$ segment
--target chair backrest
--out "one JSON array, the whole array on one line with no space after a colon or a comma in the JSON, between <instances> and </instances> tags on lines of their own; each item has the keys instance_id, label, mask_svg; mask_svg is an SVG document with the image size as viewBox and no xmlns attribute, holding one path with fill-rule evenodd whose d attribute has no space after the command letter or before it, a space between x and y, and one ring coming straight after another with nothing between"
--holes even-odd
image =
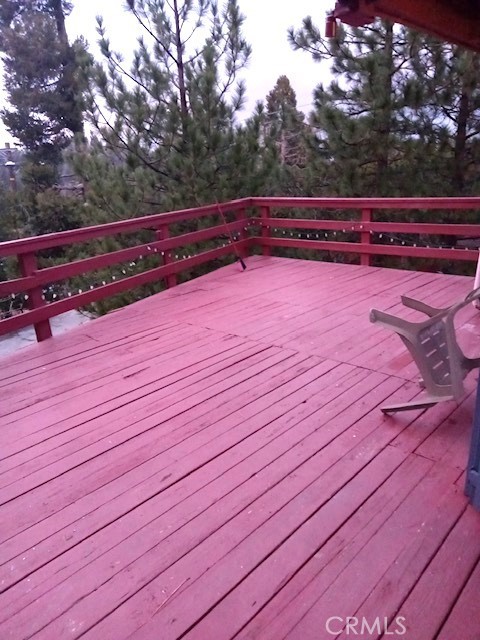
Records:
<instances>
[{"instance_id":1,"label":"chair backrest","mask_svg":"<svg viewBox=\"0 0 480 640\"><path fill-rule=\"evenodd\" d=\"M441 318L422 328L418 332L418 343L414 346L421 352L433 380L438 385L450 385L452 381L451 363L450 359L446 324Z\"/></svg>"},{"instance_id":2,"label":"chair backrest","mask_svg":"<svg viewBox=\"0 0 480 640\"><path fill-rule=\"evenodd\" d=\"M472 368L480 366L480 359L467 358L461 350L456 339L454 320L458 311L480 297L480 290L475 290L464 300L446 309L440 310L423 322L413 323L374 309L370 313L371 322L377 322L395 331L399 335L418 366L425 388L431 396L439 397L453 397L459 400L464 393L463 379Z\"/></svg>"},{"instance_id":3,"label":"chair backrest","mask_svg":"<svg viewBox=\"0 0 480 640\"><path fill-rule=\"evenodd\" d=\"M463 367L463 355L457 343L454 326L451 321L453 317L448 310L413 327L412 338L406 340L404 335L404 342L411 353L421 373L424 385L428 392L437 396L448 395L459 399L464 393L463 380L469 370Z\"/></svg>"}]
</instances>

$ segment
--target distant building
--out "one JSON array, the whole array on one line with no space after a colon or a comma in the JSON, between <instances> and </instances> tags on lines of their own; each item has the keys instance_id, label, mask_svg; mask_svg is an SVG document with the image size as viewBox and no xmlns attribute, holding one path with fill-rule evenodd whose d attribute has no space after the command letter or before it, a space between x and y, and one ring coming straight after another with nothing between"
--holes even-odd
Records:
<instances>
[{"instance_id":1,"label":"distant building","mask_svg":"<svg viewBox=\"0 0 480 640\"><path fill-rule=\"evenodd\" d=\"M20 180L20 171L24 156L25 155L23 150L15 147L12 148L7 142L4 148L0 148L0 188L5 189L11 188L14 189L18 184Z\"/></svg>"},{"instance_id":2,"label":"distant building","mask_svg":"<svg viewBox=\"0 0 480 640\"><path fill-rule=\"evenodd\" d=\"M21 185L21 170L25 155L25 150L17 147L11 147L8 142L3 148L0 148L0 188L5 190L14 189ZM61 194L84 198L84 187L82 182L79 177L75 175L72 168L68 162L64 160L61 165L59 170L60 176L56 188Z\"/></svg>"}]
</instances>

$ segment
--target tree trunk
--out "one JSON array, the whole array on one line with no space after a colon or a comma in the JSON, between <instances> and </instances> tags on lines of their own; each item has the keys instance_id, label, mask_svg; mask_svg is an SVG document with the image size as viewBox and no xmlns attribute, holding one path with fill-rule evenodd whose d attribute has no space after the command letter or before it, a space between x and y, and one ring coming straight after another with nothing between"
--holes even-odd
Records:
<instances>
[{"instance_id":1,"label":"tree trunk","mask_svg":"<svg viewBox=\"0 0 480 640\"><path fill-rule=\"evenodd\" d=\"M458 116L457 117L457 126L455 136L454 159L454 170L453 181L456 191L455 195L463 195L465 188L465 184L467 165L467 128L470 109L470 92L468 87L470 78L463 78L462 87L462 91L460 96Z\"/></svg>"},{"instance_id":2,"label":"tree trunk","mask_svg":"<svg viewBox=\"0 0 480 640\"><path fill-rule=\"evenodd\" d=\"M385 31L385 42L382 54L383 59L380 66L378 88L380 92L380 106L377 112L377 129L379 144L376 166L376 195L383 196L388 194L388 175L390 148L391 120L392 116L392 86L393 64L393 24L387 23Z\"/></svg>"},{"instance_id":3,"label":"tree trunk","mask_svg":"<svg viewBox=\"0 0 480 640\"><path fill-rule=\"evenodd\" d=\"M76 76L76 66L75 53L70 45L65 23L65 15L62 4L62 0L50 0L50 6L56 22L58 38L63 52L63 76L61 84L68 103L70 106L70 112L67 116L66 124L73 133L84 135L83 113L78 101L79 97L79 91Z\"/></svg>"},{"instance_id":4,"label":"tree trunk","mask_svg":"<svg viewBox=\"0 0 480 640\"><path fill-rule=\"evenodd\" d=\"M173 0L175 25L175 30L176 60L178 75L178 85L180 97L180 102L182 119L183 131L185 134L185 128L188 114L187 96L185 78L185 72L183 54L183 43L181 37L180 17L178 7L178 0Z\"/></svg>"},{"instance_id":5,"label":"tree trunk","mask_svg":"<svg viewBox=\"0 0 480 640\"><path fill-rule=\"evenodd\" d=\"M50 0L51 6L56 23L59 40L66 51L70 47L69 42L65 24L65 16L62 5L62 0Z\"/></svg>"}]
</instances>

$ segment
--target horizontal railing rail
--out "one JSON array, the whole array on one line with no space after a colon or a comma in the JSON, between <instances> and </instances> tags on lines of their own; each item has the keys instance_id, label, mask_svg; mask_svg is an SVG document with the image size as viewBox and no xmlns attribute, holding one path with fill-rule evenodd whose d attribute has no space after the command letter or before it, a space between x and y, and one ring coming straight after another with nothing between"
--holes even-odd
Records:
<instances>
[{"instance_id":1,"label":"horizontal railing rail","mask_svg":"<svg viewBox=\"0 0 480 640\"><path fill-rule=\"evenodd\" d=\"M373 217L383 211L394 217L399 211L426 210L461 211L475 211L480 213L480 197L438 198L314 198L254 197L250 204L261 212L252 220L260 229L260 235L254 237L253 242L261 247L263 255L271 255L271 248L289 248L360 255L360 264L370 267L372 256L388 256L458 261L478 261L478 251L470 248L454 248L408 245L404 240L395 241L389 234L409 234L424 237L433 236L477 237L480 241L480 224L375 221ZM293 209L341 210L355 212L358 218L348 220L289 217L284 217L284 211ZM340 241L322 238L318 233L309 235L309 231L352 233L357 234L357 240ZM288 230L296 230L298 237L285 237L274 235L280 231L288 236ZM374 241L376 234L380 240L384 234L390 237L392 244Z\"/></svg>"},{"instance_id":2,"label":"horizontal railing rail","mask_svg":"<svg viewBox=\"0 0 480 640\"><path fill-rule=\"evenodd\" d=\"M26 293L28 310L0 321L0 335L34 324L38 341L51 337L49 319L70 310L77 309L138 287L163 280L168 287L175 286L178 274L225 256L235 254L245 257L252 246L258 246L264 255L270 255L274 248L289 248L359 255L360 264L367 266L372 263L372 256L391 256L440 260L477 261L479 250L411 245L400 239L392 238L392 234L427 239L432 236L460 238L480 238L480 224L460 222L422 222L420 213L415 222L394 221L400 211L474 211L480 213L480 198L278 198L252 197L201 207L145 216L106 224L0 243L0 258L17 259L19 276L0 283L0 297ZM44 251L88 243L94 240L147 231L153 234L152 242L139 241L137 245L52 266L39 267L38 259ZM46 286L131 261L138 261L155 255L159 266L148 266L144 271L92 286L87 290L68 293L68 297L48 302L44 299ZM201 223L206 227L172 235L171 225L204 219L209 216L216 218ZM176 255L173 251L221 238L225 239L223 245L205 249L200 246L193 255ZM350 219L318 217L339 210ZM300 211L316 209L315 217L297 217ZM225 222L224 214L233 214L234 222ZM338 234L343 236L341 240L331 239L328 234ZM378 220L383 213L389 220Z\"/></svg>"},{"instance_id":3,"label":"horizontal railing rail","mask_svg":"<svg viewBox=\"0 0 480 640\"><path fill-rule=\"evenodd\" d=\"M227 232L233 233L244 229L245 221L240 220L235 222L208 228L200 231L188 233L153 242L143 244L130 248L110 252L102 255L75 261L61 265L43 268L34 275L7 281L0 283L0 295L6 295L30 290L35 287L70 278L91 271L131 260L141 259L145 256L157 254L163 255L168 250L200 242L223 235Z\"/></svg>"},{"instance_id":4,"label":"horizontal railing rail","mask_svg":"<svg viewBox=\"0 0 480 640\"><path fill-rule=\"evenodd\" d=\"M131 233L137 231L154 228L161 228L165 225L192 220L211 215L219 214L219 210L223 213L241 211L251 206L251 198L247 198L223 203L206 206L150 215L98 225L38 236L19 239L0 243L0 257L13 256L63 246L87 242L94 239L112 236L122 233Z\"/></svg>"},{"instance_id":5,"label":"horizontal railing rail","mask_svg":"<svg viewBox=\"0 0 480 640\"><path fill-rule=\"evenodd\" d=\"M247 225L246 208L250 206L251 198L224 203L152 215L111 223L0 243L0 258L17 257L19 276L0 283L0 296L10 296L25 292L28 310L0 321L0 336L33 324L39 342L52 336L49 319L71 310L80 308L138 287L164 280L167 286L171 287L177 285L177 274L231 254L246 256L250 241L246 235ZM155 240L130 247L58 265L38 268L38 253L46 250L62 248L122 234L131 234L142 231L154 232ZM47 302L44 293L44 287L70 278L130 261L140 260L155 255L160 266L109 282L104 282L85 291L79 288L78 293L70 293L64 299ZM199 230L171 236L171 225L195 220L215 215L221 222ZM224 245L179 258L173 254L172 250L202 243L220 237L224 238ZM236 218L235 222L227 222L223 216L233 213ZM237 238L233 246L231 240L235 233Z\"/></svg>"},{"instance_id":6,"label":"horizontal railing rail","mask_svg":"<svg viewBox=\"0 0 480 640\"><path fill-rule=\"evenodd\" d=\"M480 209L480 197L453 197L385 198L339 198L335 197L321 198L310 197L306 198L298 197L251 197L250 206L261 207L295 208L310 209L343 209L360 210L365 208L379 210L399 210L406 209L413 210L432 209L457 210Z\"/></svg>"}]
</instances>

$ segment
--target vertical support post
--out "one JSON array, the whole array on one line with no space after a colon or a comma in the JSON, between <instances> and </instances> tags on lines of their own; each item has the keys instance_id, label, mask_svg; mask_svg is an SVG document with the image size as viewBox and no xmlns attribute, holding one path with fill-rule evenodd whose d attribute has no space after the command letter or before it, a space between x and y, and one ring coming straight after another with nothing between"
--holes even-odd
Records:
<instances>
[{"instance_id":1,"label":"vertical support post","mask_svg":"<svg viewBox=\"0 0 480 640\"><path fill-rule=\"evenodd\" d=\"M19 254L19 264L22 277L34 276L37 269L37 264L36 255L32 253ZM46 302L43 298L43 291L41 285L32 289L28 293L28 298L27 302L28 308L32 310L45 306ZM40 342L52 337L52 333L50 323L48 319L35 323L34 325L37 341Z\"/></svg>"},{"instance_id":2,"label":"vertical support post","mask_svg":"<svg viewBox=\"0 0 480 640\"><path fill-rule=\"evenodd\" d=\"M470 447L469 458L467 466L467 474L465 488L465 493L469 498L473 506L480 511L480 380L477 384L477 392Z\"/></svg>"},{"instance_id":3,"label":"vertical support post","mask_svg":"<svg viewBox=\"0 0 480 640\"><path fill-rule=\"evenodd\" d=\"M161 240L168 239L170 236L169 224L163 224L156 232L156 239ZM177 285L177 274L171 274L167 276L165 280L167 288L173 287ZM173 262L172 253L170 250L165 250L163 257L163 265L169 264Z\"/></svg>"},{"instance_id":4,"label":"vertical support post","mask_svg":"<svg viewBox=\"0 0 480 640\"><path fill-rule=\"evenodd\" d=\"M473 286L473 290L475 290L480 287L480 252L479 250L479 255L477 260L477 264L475 277ZM475 308L480 309L480 306L479 299L476 299L472 304Z\"/></svg>"},{"instance_id":5,"label":"vertical support post","mask_svg":"<svg viewBox=\"0 0 480 640\"><path fill-rule=\"evenodd\" d=\"M248 237L246 232L247 222L246 209L244 208L235 212L235 219L238 221L242 220L244 223L244 228L239 230L238 234L240 240L244 240ZM238 253L242 258L246 258L248 255L248 248L242 246L238 248Z\"/></svg>"},{"instance_id":6,"label":"vertical support post","mask_svg":"<svg viewBox=\"0 0 480 640\"><path fill-rule=\"evenodd\" d=\"M261 238L270 238L270 230L266 223L267 222L261 222ZM260 209L260 216L262 221L270 217L270 207L266 206L262 206ZM262 246L262 256L271 256L271 247L267 246Z\"/></svg>"},{"instance_id":7,"label":"vertical support post","mask_svg":"<svg viewBox=\"0 0 480 640\"><path fill-rule=\"evenodd\" d=\"M372 221L372 209L364 208L361 212L361 223L367 223ZM361 236L361 245L367 245L371 244L371 235L369 229L365 230L362 230L360 234ZM360 264L363 266L371 266L371 255L367 253L361 253L360 260Z\"/></svg>"}]
</instances>

